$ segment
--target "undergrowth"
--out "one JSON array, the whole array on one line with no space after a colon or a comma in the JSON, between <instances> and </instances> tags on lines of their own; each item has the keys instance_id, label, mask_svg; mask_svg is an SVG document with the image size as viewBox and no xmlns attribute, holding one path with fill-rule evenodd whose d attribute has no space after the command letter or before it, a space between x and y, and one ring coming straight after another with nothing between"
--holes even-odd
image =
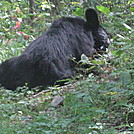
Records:
<instances>
[{"instance_id":1,"label":"undergrowth","mask_svg":"<svg viewBox=\"0 0 134 134\"><path fill-rule=\"evenodd\" d=\"M100 4L104 6L100 6L96 7L105 15L100 16L104 22L104 26L111 35L111 55L106 54L95 59L91 59L83 55L80 62L77 64L85 64L92 65L88 68L77 68L79 73L74 80L70 80L67 85L60 87L48 87L46 91L39 87L29 90L26 86L18 88L15 92L3 88L5 87L0 87L0 134L30 134L28 133L37 134L122 134L126 133L131 134L134 132L134 77L134 71L133 51L134 53L133 38L134 35L133 30L133 14L132 1L118 3L114 0L114 2L108 3L111 9L105 7L106 2ZM19 2L12 3L5 1L0 1L0 14L1 12L0 23L0 62L9 58L20 54L28 44L31 41L43 33L42 28L47 29L49 25L57 16L53 16L46 12L33 14L31 22L31 14L27 14L28 7L25 7L25 2L19 3L20 6L16 8ZM60 17L65 14L72 15L72 13L80 16L82 13L82 6L78 3L66 4L64 0ZM62 102L54 107L50 104L56 96L60 96L64 98ZM86 73L95 67L99 73L95 75L91 73ZM16 22L20 21L20 17L23 20L19 26ZM50 8L52 3L46 5L42 3L45 6ZM16 25L21 27L15 29Z\"/></svg>"}]
</instances>

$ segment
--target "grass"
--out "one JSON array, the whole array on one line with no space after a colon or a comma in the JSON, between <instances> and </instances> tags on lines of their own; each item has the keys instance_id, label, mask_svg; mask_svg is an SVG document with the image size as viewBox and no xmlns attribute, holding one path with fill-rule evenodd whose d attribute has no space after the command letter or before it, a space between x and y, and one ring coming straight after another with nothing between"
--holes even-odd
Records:
<instances>
[{"instance_id":1,"label":"grass","mask_svg":"<svg viewBox=\"0 0 134 134\"><path fill-rule=\"evenodd\" d=\"M65 133L69 134L74 133L81 133L81 134L97 132L98 133L103 133L109 134L118 133L121 131L126 131L133 132L133 103L134 93L133 89L129 88L130 89L124 88L123 84L116 80L107 81L102 78L97 77L93 75L89 75L87 78L83 77L83 80L77 81L74 83L59 88L53 87L49 88L49 90L38 93L35 91L30 91L24 88L20 93L6 90L5 89L1 89L0 108L1 132L4 133L12 132L13 133L22 133L20 134L27 133L56 133L54 134L61 133ZM59 96L59 95L65 97L63 104L52 107L51 102L55 96Z\"/></svg>"},{"instance_id":2,"label":"grass","mask_svg":"<svg viewBox=\"0 0 134 134\"><path fill-rule=\"evenodd\" d=\"M30 90L26 87L22 87L13 92L0 87L0 134L30 134L28 133L37 134L130 134L134 133L134 87L134 79L133 70L134 66L133 57L133 39L132 16L131 6L126 15L124 12L124 6L130 6L128 5L120 4L118 9L113 7L113 11L111 13L104 16L103 20L105 20L105 26L112 35L111 40L111 53L110 57L107 55L103 55L95 60L82 56L81 62L95 66L99 70L100 74L98 76L91 73L87 75L87 72L92 68L77 68L81 73L77 74L75 78L68 83L70 84L60 87L48 87L48 89L40 91L40 87ZM21 53L31 40L42 34L42 28L47 29L45 24L52 21L49 17L54 18L51 16L43 16L44 14L40 12L40 16L34 16L33 23L28 23L30 19L25 8L16 14L13 9L16 9L16 4L6 3L6 7L0 5L1 9L1 17L0 22L1 27L0 38L0 61L5 60L13 56L17 56ZM51 107L51 101L57 96L62 96L65 101L55 107ZM23 18L20 29L15 29L14 31L10 31L11 28L15 26L15 23L19 18ZM22 34L18 34L17 31L21 31L28 35L28 39ZM18 15L14 20L14 15ZM118 5L114 6L118 8ZM4 1L1 2L3 5Z\"/></svg>"}]
</instances>

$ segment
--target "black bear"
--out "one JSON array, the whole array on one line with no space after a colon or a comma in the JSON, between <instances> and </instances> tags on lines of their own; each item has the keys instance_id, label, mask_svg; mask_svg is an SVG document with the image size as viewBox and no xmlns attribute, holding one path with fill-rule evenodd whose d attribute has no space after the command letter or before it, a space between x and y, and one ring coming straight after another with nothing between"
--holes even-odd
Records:
<instances>
[{"instance_id":1,"label":"black bear","mask_svg":"<svg viewBox=\"0 0 134 134\"><path fill-rule=\"evenodd\" d=\"M80 60L81 55L84 54L87 56L91 56L97 51L101 50L105 50L109 45L109 40L105 30L100 25L98 20L98 16L94 9L87 9L85 14L86 18L86 22L84 19L77 17L73 18L69 17L64 17L54 21L50 28L42 35L32 42L30 44L20 56L9 59L3 62L0 66L0 84L8 89L15 90L17 87L25 85L25 83L28 83L28 87L44 86L53 85L56 81L61 79L65 77L69 77L73 76L73 67L70 58L75 57L77 61Z\"/></svg>"}]
</instances>

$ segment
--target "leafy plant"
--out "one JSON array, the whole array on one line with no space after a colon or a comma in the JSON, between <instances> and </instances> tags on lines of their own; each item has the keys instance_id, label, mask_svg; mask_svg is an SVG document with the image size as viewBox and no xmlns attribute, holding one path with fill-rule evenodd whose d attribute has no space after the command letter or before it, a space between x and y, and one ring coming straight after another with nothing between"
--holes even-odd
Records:
<instances>
[{"instance_id":1,"label":"leafy plant","mask_svg":"<svg viewBox=\"0 0 134 134\"><path fill-rule=\"evenodd\" d=\"M40 87L29 90L26 85L23 87L19 87L15 92L7 90L0 86L0 133L5 134L9 133L14 134L33 133L60 134L85 134L90 133L111 134L115 134L123 132L126 133L133 133L134 129L134 89L134 71L133 53L134 49L133 42L133 37L134 33L133 26L133 0L118 0L108 1L104 0L102 1L88 0L87 2L78 0L71 2L70 0L54 1L40 1L36 0L34 4L33 11L31 12L29 1L24 1L10 0L4 1L4 0L0 2L0 62L14 56L19 55L28 44L31 41L44 32L54 19L63 16L83 16L83 12L86 7L96 8L100 13L100 21L103 21L103 25L110 34L111 41L110 50L111 48L110 54L105 54L93 59L82 54L81 60L77 63L78 65L77 70L79 75L77 75L75 80L70 80L70 84L60 87L50 87L46 90ZM63 104L53 107L50 105L55 96L62 96L65 98ZM87 73L93 69L99 70L99 74L95 75L92 73ZM82 68L79 66L89 66L86 68Z\"/></svg>"}]
</instances>

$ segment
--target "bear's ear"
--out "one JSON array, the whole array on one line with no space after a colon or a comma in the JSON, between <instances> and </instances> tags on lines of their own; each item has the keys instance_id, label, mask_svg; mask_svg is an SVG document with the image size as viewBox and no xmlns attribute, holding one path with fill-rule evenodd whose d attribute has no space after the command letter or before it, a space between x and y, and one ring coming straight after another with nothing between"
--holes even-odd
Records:
<instances>
[{"instance_id":1,"label":"bear's ear","mask_svg":"<svg viewBox=\"0 0 134 134\"><path fill-rule=\"evenodd\" d=\"M88 9L87 9L85 14L86 18L87 21L91 28L98 28L99 24L98 16L95 10L90 8Z\"/></svg>"}]
</instances>

